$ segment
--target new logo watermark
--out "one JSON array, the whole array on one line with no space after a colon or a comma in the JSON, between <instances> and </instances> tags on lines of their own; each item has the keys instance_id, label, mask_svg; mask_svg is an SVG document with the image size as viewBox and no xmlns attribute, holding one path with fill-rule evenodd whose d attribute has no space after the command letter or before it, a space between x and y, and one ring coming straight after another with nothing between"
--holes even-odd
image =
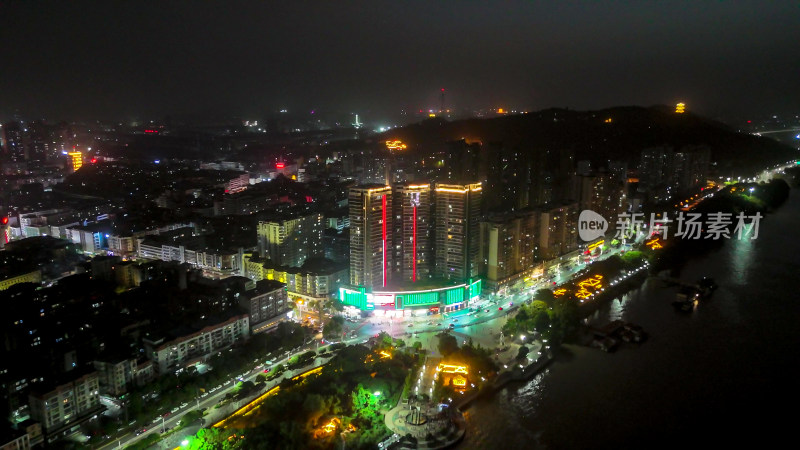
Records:
<instances>
[{"instance_id":1,"label":"new logo watermark","mask_svg":"<svg viewBox=\"0 0 800 450\"><path fill-rule=\"evenodd\" d=\"M649 224L645 222L644 213L621 213L617 217L615 239L629 239L635 237L637 233L646 230L651 234L659 234L663 240L668 238L670 229L669 224L674 223L674 236L686 239L708 239L717 240L722 238L731 239L733 234L740 240L748 236L750 240L758 238L760 220L763 216L758 212L751 216L745 215L742 211L737 214L718 212L708 213L704 219L700 213L688 213L680 212L671 219L668 212L657 214L651 212ZM591 210L584 210L579 214L578 225L578 235L584 241L592 241L604 235L608 229L608 221L598 213Z\"/></svg>"},{"instance_id":2,"label":"new logo watermark","mask_svg":"<svg viewBox=\"0 0 800 450\"><path fill-rule=\"evenodd\" d=\"M584 210L579 214L578 225L578 232L581 239L585 241L591 241L599 237L603 236L608 229L608 221L599 214L591 210Z\"/></svg>"}]
</instances>

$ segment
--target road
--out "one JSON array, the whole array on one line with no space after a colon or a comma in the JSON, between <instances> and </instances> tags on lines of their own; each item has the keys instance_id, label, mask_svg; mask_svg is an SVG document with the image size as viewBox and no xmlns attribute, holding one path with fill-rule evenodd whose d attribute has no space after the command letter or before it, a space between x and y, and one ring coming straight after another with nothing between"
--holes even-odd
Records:
<instances>
[{"instance_id":1,"label":"road","mask_svg":"<svg viewBox=\"0 0 800 450\"><path fill-rule=\"evenodd\" d=\"M231 413L239 407L231 409L230 407L213 409L223 401L226 394L230 393L239 381L255 381L256 376L263 372L263 368L255 367L246 373L244 377L229 380L220 389L197 398L192 402L162 420L153 421L145 426L146 431L138 436L133 433L128 434L107 443L99 448L108 449L131 445L153 433L160 433L162 429L171 429L178 425L182 417L189 411L206 408L211 414L216 413L221 409L225 410L227 414ZM317 343L313 340L306 344L285 354L281 359L273 361L273 366L286 363L292 357L317 348ZM301 369L284 372L291 375L308 370L309 366ZM267 384L269 389L283 379L285 375ZM212 421L214 417L205 416L206 426ZM195 433L181 432L179 433L184 438ZM246 403L242 402L231 402L227 405L235 405L235 403Z\"/></svg>"},{"instance_id":2,"label":"road","mask_svg":"<svg viewBox=\"0 0 800 450\"><path fill-rule=\"evenodd\" d=\"M458 338L461 345L470 339L475 343L488 348L499 347L500 331L512 312L525 302L530 302L535 291L542 288L552 287L552 281L548 279L538 282L517 293L503 297L495 296L477 301L478 312L464 310L438 315L410 317L372 317L355 322L346 322L344 343L349 344L361 343L384 330L397 339L402 337L408 346L417 341L435 357L438 352L436 335L452 325L451 333ZM152 433L159 433L163 428L170 429L175 427L186 413L192 410L205 408L212 415L204 417L206 426L232 413L247 402L232 402L222 408L215 408L235 386L237 380L233 379L216 391L199 398L165 418L146 425L148 430L138 436L131 433L99 447L105 449L128 446L135 443ZM285 363L292 357L309 350L319 350L321 341L319 337L298 348L284 354L280 360L273 361L273 366ZM558 284L568 281L574 274L584 268L586 264L580 263L566 269L560 267L552 279ZM168 437L162 445L157 445L152 448L165 448L163 445L179 445L182 440L194 434L191 428ZM326 359L317 357L311 365L286 373L294 375L324 363ZM240 379L252 382L263 369L254 367ZM611 249L595 260L604 259L625 249ZM272 382L268 382L264 390L271 389L283 376ZM349 333L353 330L357 331L354 336Z\"/></svg>"}]
</instances>

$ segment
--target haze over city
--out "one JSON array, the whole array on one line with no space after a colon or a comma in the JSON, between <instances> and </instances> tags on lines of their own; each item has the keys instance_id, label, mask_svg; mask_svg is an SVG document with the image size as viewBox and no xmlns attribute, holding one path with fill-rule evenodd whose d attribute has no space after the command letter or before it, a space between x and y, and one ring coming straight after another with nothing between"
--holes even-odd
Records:
<instances>
[{"instance_id":1,"label":"haze over city","mask_svg":"<svg viewBox=\"0 0 800 450\"><path fill-rule=\"evenodd\" d=\"M796 80L800 50L799 11L795 2L558 2L369 2L299 2L208 2L4 2L0 7L0 48L4 68L0 74L0 118L9 119L15 113L52 120L146 120L170 114L256 116L285 109L293 112L330 111L361 114L371 120L396 119L401 112L440 107L439 89L447 89L446 106L454 110L496 109L538 110L553 107L596 109L619 105L690 104L699 114L731 120L794 112L800 89Z\"/></svg>"}]
</instances>

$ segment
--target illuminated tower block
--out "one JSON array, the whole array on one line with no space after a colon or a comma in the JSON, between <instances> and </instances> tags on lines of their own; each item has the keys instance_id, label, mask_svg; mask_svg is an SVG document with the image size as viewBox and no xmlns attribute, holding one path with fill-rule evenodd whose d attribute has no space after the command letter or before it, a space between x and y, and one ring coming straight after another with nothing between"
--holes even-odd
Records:
<instances>
[{"instance_id":1,"label":"illuminated tower block","mask_svg":"<svg viewBox=\"0 0 800 450\"><path fill-rule=\"evenodd\" d=\"M350 281L352 285L371 287L385 287L390 279L392 248L392 192L390 186L375 184L352 187L349 192L350 240Z\"/></svg>"},{"instance_id":2,"label":"illuminated tower block","mask_svg":"<svg viewBox=\"0 0 800 450\"><path fill-rule=\"evenodd\" d=\"M83 161L82 152L78 151L74 151L67 153L70 158L70 162L74 172L82 167Z\"/></svg>"},{"instance_id":3,"label":"illuminated tower block","mask_svg":"<svg viewBox=\"0 0 800 450\"><path fill-rule=\"evenodd\" d=\"M479 264L480 223L479 225L482 190L481 182L469 184L451 184L435 183L435 207L434 211L435 229L435 274L440 277L462 281L478 275Z\"/></svg>"},{"instance_id":4,"label":"illuminated tower block","mask_svg":"<svg viewBox=\"0 0 800 450\"><path fill-rule=\"evenodd\" d=\"M393 196L395 211L395 233L394 237L395 255L395 270L400 280L414 282L429 278L430 273L431 231L430 225L431 203L431 188L429 184L407 184L396 186Z\"/></svg>"}]
</instances>

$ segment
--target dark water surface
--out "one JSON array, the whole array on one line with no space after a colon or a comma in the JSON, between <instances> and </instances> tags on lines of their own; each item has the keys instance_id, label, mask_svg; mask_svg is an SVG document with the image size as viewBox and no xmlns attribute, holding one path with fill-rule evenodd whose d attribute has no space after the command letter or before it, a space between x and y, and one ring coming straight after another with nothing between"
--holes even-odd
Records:
<instances>
[{"instance_id":1,"label":"dark water surface","mask_svg":"<svg viewBox=\"0 0 800 450\"><path fill-rule=\"evenodd\" d=\"M475 402L467 411L467 434L458 449L583 448L615 448L714 447L759 448L794 447L800 434L799 356L800 282L800 191L794 188L788 201L762 221L757 240L729 240L721 250L687 263L680 279L693 282L705 275L715 278L720 287L709 301L699 304L693 314L676 313L670 304L677 291L651 279L640 288L603 307L591 320L598 325L619 318L641 325L651 336L643 345L625 344L612 354L580 346L566 346L567 353L529 383L512 385L495 396Z\"/></svg>"}]
</instances>

